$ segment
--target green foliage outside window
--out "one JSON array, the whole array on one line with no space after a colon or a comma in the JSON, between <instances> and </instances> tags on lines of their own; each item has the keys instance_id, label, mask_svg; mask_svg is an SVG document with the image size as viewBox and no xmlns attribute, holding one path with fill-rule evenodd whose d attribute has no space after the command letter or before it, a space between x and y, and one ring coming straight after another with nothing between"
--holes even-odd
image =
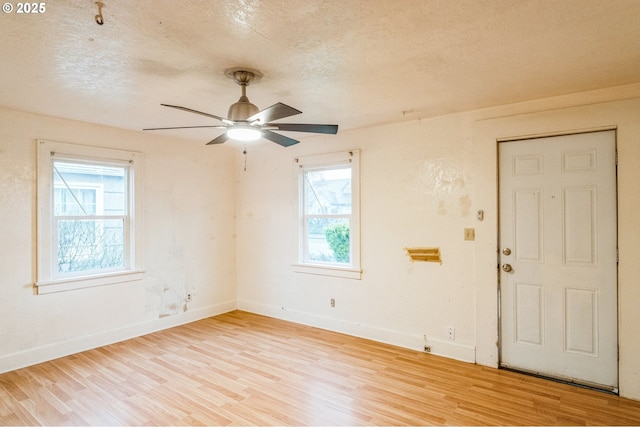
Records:
<instances>
[{"instance_id":1,"label":"green foliage outside window","mask_svg":"<svg viewBox=\"0 0 640 427\"><path fill-rule=\"evenodd\" d=\"M350 263L350 247L349 226L345 224L335 224L325 228L325 237L334 255L335 261L342 263Z\"/></svg>"}]
</instances>

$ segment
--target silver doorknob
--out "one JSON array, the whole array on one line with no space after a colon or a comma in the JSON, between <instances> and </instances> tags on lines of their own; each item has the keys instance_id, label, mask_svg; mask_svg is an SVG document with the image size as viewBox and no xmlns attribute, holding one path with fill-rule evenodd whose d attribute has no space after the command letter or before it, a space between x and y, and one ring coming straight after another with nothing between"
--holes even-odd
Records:
<instances>
[{"instance_id":1,"label":"silver doorknob","mask_svg":"<svg viewBox=\"0 0 640 427\"><path fill-rule=\"evenodd\" d=\"M510 248L504 248L502 252L505 256L507 256L511 254L511 252Z\"/></svg>"},{"instance_id":2,"label":"silver doorknob","mask_svg":"<svg viewBox=\"0 0 640 427\"><path fill-rule=\"evenodd\" d=\"M509 264L504 264L502 267L503 271L506 272L511 272L513 270L511 265Z\"/></svg>"}]
</instances>

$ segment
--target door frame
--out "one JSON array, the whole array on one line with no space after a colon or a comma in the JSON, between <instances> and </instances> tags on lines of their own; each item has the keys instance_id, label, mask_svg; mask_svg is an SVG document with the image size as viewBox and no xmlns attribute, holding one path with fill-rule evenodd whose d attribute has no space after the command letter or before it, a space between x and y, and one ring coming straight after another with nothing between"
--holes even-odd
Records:
<instances>
[{"instance_id":1,"label":"door frame","mask_svg":"<svg viewBox=\"0 0 640 427\"><path fill-rule=\"evenodd\" d=\"M473 211L484 210L484 221L475 220L476 239L472 248L474 259L474 300L475 358L477 365L498 368L497 319L497 222L496 218L497 200L497 155L496 140L503 138L508 139L598 130L617 130L618 166L618 239L619 255L618 274L619 376L619 392L622 397L640 400L640 384L638 377L640 362L637 357L640 352L640 325L637 309L640 305L640 293L637 284L640 273L640 263L634 262L639 250L640 229L637 225L640 202L640 189L637 185L640 161L640 146L638 142L640 127L640 84L518 103L480 110L461 116L470 120L469 129L459 129L460 138L467 137L468 167L473 179Z\"/></svg>"},{"instance_id":2,"label":"door frame","mask_svg":"<svg viewBox=\"0 0 640 427\"><path fill-rule=\"evenodd\" d=\"M615 285L616 301L615 319L616 329L616 342L618 357L616 361L618 387L613 388L574 379L566 379L520 368L514 368L502 366L502 351L503 347L501 293L502 287L500 270L502 263L502 255L500 251L500 232L501 228L500 207L500 143L526 141L571 135L580 135L598 132L614 131L615 166L615 193L616 215L616 247L619 252L619 189L618 166L618 135L617 126L608 126L600 128L559 132L552 132L541 134L496 138L495 142L496 176L496 279L497 285L496 289L497 327L497 368L518 372L554 381L586 387L612 393L619 394L620 376L620 360L619 356L620 340L620 292L619 263L618 252L616 256L616 281Z\"/></svg>"}]
</instances>

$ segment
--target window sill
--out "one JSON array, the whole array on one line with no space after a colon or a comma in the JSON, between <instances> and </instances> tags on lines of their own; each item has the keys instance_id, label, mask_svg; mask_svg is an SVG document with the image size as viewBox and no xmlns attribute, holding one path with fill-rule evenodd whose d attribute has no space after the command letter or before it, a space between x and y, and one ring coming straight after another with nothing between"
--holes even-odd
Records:
<instances>
[{"instance_id":1,"label":"window sill","mask_svg":"<svg viewBox=\"0 0 640 427\"><path fill-rule=\"evenodd\" d=\"M84 276L60 279L58 280L39 282L35 283L38 295L88 288L141 280L144 278L144 271L127 271L95 276Z\"/></svg>"},{"instance_id":2,"label":"window sill","mask_svg":"<svg viewBox=\"0 0 640 427\"><path fill-rule=\"evenodd\" d=\"M319 275L352 279L361 280L362 270L358 269L353 269L330 266L326 266L303 264L294 264L293 268L295 272L300 273Z\"/></svg>"}]
</instances>

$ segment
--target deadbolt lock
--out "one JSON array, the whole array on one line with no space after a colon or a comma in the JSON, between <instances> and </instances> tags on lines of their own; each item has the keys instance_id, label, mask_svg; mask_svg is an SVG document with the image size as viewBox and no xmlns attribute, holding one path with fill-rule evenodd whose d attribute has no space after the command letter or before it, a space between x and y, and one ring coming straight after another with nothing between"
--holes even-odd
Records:
<instances>
[{"instance_id":1,"label":"deadbolt lock","mask_svg":"<svg viewBox=\"0 0 640 427\"><path fill-rule=\"evenodd\" d=\"M504 248L502 252L503 254L503 255L507 256L511 254L511 250L508 248Z\"/></svg>"}]
</instances>

